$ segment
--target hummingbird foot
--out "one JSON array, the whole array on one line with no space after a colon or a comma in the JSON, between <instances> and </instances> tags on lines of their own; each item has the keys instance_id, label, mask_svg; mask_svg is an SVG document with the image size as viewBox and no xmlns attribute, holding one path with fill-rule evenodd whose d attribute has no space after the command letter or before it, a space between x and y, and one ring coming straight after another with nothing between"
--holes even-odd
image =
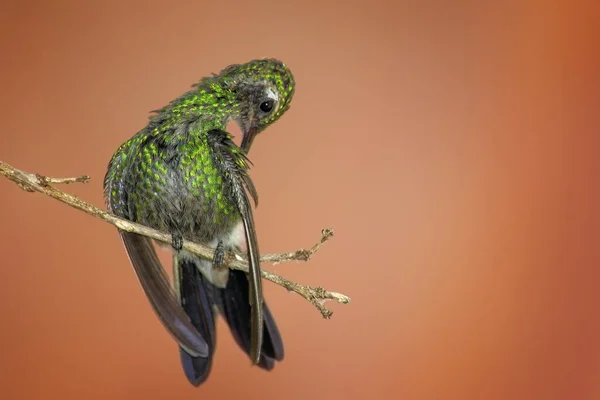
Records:
<instances>
[{"instance_id":1,"label":"hummingbird foot","mask_svg":"<svg viewBox=\"0 0 600 400\"><path fill-rule=\"evenodd\" d=\"M178 251L182 250L183 246L183 236L180 234L182 233L172 233L172 240L171 244L174 250Z\"/></svg>"},{"instance_id":2,"label":"hummingbird foot","mask_svg":"<svg viewBox=\"0 0 600 400\"><path fill-rule=\"evenodd\" d=\"M224 244L222 240L219 240L214 252L213 259L213 267L216 268L221 268L223 265L223 263L225 252Z\"/></svg>"}]
</instances>

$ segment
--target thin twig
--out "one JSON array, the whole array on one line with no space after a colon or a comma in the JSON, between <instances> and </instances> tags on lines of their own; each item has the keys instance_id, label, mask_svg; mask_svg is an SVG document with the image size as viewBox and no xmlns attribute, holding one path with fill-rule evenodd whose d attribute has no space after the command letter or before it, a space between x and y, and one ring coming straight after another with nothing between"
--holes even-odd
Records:
<instances>
[{"instance_id":1,"label":"thin twig","mask_svg":"<svg viewBox=\"0 0 600 400\"><path fill-rule=\"evenodd\" d=\"M42 193L70 206L109 223L124 231L138 234L169 244L173 241L171 235L156 230L143 225L126 220L100 209L70 194L56 188L51 184L89 183L89 176L83 176L72 178L53 178L27 172L17 169L6 163L0 161L0 174L14 182L25 191ZM324 306L325 301L332 300L345 304L350 303L350 298L340 293L328 291L321 287L313 287L297 283L263 269L262 277L289 290L302 296L317 308L324 318L330 318L333 312ZM261 262L267 262L275 264L290 261L308 261L335 232L331 229L323 229L320 241L308 250L302 249L289 253L268 254L261 256ZM214 252L212 248L185 240L182 248L205 259L212 260ZM224 264L230 268L248 272L249 270L248 264L241 255L230 252L225 256Z\"/></svg>"},{"instance_id":2,"label":"thin twig","mask_svg":"<svg viewBox=\"0 0 600 400\"><path fill-rule=\"evenodd\" d=\"M39 182L45 185L56 184L60 184L83 183L89 183L90 179L89 175L83 175L78 177L56 178L48 177L37 174L36 175Z\"/></svg>"},{"instance_id":3,"label":"thin twig","mask_svg":"<svg viewBox=\"0 0 600 400\"><path fill-rule=\"evenodd\" d=\"M327 241L335 235L333 229L322 229L322 235L321 240L308 250L300 249L294 252L288 253L266 254L261 257L261 261L265 262L269 262L275 265L281 262L289 261L293 260L304 261L309 261L313 254L315 254L323 245Z\"/></svg>"}]
</instances>

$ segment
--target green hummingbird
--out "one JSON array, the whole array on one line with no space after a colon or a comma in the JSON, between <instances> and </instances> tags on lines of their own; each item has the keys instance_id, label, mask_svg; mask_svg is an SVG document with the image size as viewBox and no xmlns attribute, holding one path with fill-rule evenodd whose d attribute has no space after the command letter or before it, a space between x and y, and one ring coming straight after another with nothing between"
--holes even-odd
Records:
<instances>
[{"instance_id":1,"label":"green hummingbird","mask_svg":"<svg viewBox=\"0 0 600 400\"><path fill-rule=\"evenodd\" d=\"M161 109L155 110L144 128L120 146L111 159L104 181L104 189L108 209L118 216L172 234L174 286L170 282L158 259L151 240L140 235L118 230L139 281L157 316L179 345L182 367L190 383L197 386L206 380L209 374L215 349L215 319L219 313L224 317L236 342L249 356L252 362L269 371L284 357L283 343L272 314L263 302L258 244L252 212L251 199L257 206L258 196L248 172L250 164L247 154L256 135L277 120L289 109L295 88L294 78L289 68L281 61L274 59L256 59L243 64L230 65L217 74L204 78L188 91ZM246 252L249 263L249 273L231 270L221 265L226 250ZM183 239L215 247L214 260L205 260L182 249ZM241 146L237 146L225 128L231 120L237 122L242 132Z\"/></svg>"}]
</instances>

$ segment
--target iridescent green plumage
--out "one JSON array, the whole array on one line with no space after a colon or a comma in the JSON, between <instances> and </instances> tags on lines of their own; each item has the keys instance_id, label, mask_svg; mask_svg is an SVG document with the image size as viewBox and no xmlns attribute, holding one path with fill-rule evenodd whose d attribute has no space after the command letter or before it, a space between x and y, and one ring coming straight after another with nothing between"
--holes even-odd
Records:
<instances>
[{"instance_id":1,"label":"iridescent green plumage","mask_svg":"<svg viewBox=\"0 0 600 400\"><path fill-rule=\"evenodd\" d=\"M250 301L253 305L252 338L249 353L254 362L261 363L262 330L258 327L262 320L262 301L257 242L248 194L257 202L256 191L248 175L249 162L246 157L255 135L282 116L289 107L294 91L294 79L288 68L278 60L264 59L225 68L220 74L205 78L190 90L154 114L146 127L118 148L111 161L105 179L105 192L110 210L120 216L172 234L176 258L181 272L192 279L194 268L187 268L185 263L190 262L203 274L194 278L204 283L197 287L183 282L179 300L198 330L207 329L209 307L200 315L198 309L189 309L189 301L201 301L190 291L205 288L225 296L222 303L235 336L241 332L240 340L246 348L245 325L232 326L245 320L233 314L228 302L236 295L228 281L228 275L201 259L178 248L182 239L240 250L245 240L234 233L237 225L243 223L250 264ZM171 333L179 342L190 361L195 374L207 373L207 367L199 362L212 356L202 342L208 340L190 327L190 320L186 319L173 294L167 287L167 279L150 247L137 237L121 232L128 253L144 289L157 313ZM243 135L241 148L235 145L225 127L232 121L239 123ZM283 355L282 346L268 348L276 360ZM193 383L200 383L201 377L187 375ZM245 277L235 278L237 289ZM246 310L238 299L235 303L240 310ZM272 322L271 334L277 332ZM265 319L266 333L270 322ZM281 347L281 351L272 350Z\"/></svg>"},{"instance_id":2,"label":"iridescent green plumage","mask_svg":"<svg viewBox=\"0 0 600 400\"><path fill-rule=\"evenodd\" d=\"M115 182L121 181L123 169L130 165L136 165L136 178L143 178L145 188L149 191L159 191L167 185L168 163L167 154L163 151L159 151L158 147L176 147L178 152L184 156L180 167L185 170L184 181L192 187L195 195L220 199L220 208L231 213L232 207L226 204L217 172L209 156L211 151L206 144L206 134L212 130L225 130L227 124L233 120L238 121L243 131L250 131L253 136L278 119L289 107L294 91L294 78L285 65L275 60L254 60L243 65L233 65L224 69L219 75L204 79L194 86L194 90L187 92L156 113L151 119L147 127L123 144L113 156L106 179ZM248 115L248 104L255 104L256 92L252 90L253 85L263 88L265 82L269 82L267 89L275 90L279 97L277 106L266 118L258 119L253 115ZM122 202L120 190L111 189L107 194L110 204L118 208ZM138 197L136 207L142 208L149 205ZM187 124L185 132L181 129Z\"/></svg>"}]
</instances>

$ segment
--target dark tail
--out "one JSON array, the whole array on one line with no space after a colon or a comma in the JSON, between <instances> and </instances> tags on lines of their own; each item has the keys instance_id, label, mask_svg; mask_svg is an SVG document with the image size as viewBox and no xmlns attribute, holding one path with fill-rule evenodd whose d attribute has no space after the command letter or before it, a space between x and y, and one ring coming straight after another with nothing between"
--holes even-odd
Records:
<instances>
[{"instance_id":1,"label":"dark tail","mask_svg":"<svg viewBox=\"0 0 600 400\"><path fill-rule=\"evenodd\" d=\"M216 343L215 323L215 319L213 307L214 303L212 289L213 287L200 272L193 261L183 259L179 259L177 264L179 279L179 288L181 305L190 319L193 325L203 337L208 345L209 352L207 357L193 357L180 346L180 353L181 361L186 377L192 385L198 386L206 380L210 372Z\"/></svg>"},{"instance_id":2,"label":"dark tail","mask_svg":"<svg viewBox=\"0 0 600 400\"><path fill-rule=\"evenodd\" d=\"M249 283L247 274L243 271L231 270L226 288L222 289L214 288L215 300L219 307L220 312L224 317L236 342L246 354L250 355L251 331L251 307L249 303ZM263 305L264 319L263 343L261 351L261 356L258 366L266 370L271 370L275 365L275 361L282 361L284 357L284 351L283 342L273 317L266 303Z\"/></svg>"},{"instance_id":3,"label":"dark tail","mask_svg":"<svg viewBox=\"0 0 600 400\"><path fill-rule=\"evenodd\" d=\"M219 310L224 317L236 342L246 354L250 355L251 331L251 307L249 303L249 282L246 272L231 270L226 288L222 289L215 287L202 275L193 261L178 259L178 268L180 300L183 308L189 317L193 325L203 337L208 345L209 351L208 357L193 357L180 347L181 362L186 376L192 385L198 386L206 380L210 372L216 344L215 319L213 304L218 305ZM268 307L264 303L264 330L261 356L258 366L266 370L270 370L275 366L275 362L283 360L284 354L283 342L277 327Z\"/></svg>"}]
</instances>

